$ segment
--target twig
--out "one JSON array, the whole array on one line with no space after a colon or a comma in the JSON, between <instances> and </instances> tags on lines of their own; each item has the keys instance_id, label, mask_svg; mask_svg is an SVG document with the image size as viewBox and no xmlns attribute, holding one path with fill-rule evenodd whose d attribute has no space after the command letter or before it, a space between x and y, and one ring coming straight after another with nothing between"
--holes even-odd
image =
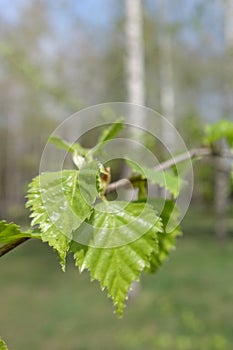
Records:
<instances>
[{"instance_id":1,"label":"twig","mask_svg":"<svg viewBox=\"0 0 233 350\"><path fill-rule=\"evenodd\" d=\"M198 158L200 157L213 155L212 151L210 149L206 148L197 148L191 150L187 152L174 157L154 167L154 171L161 171L166 170L170 168L178 163L185 161L189 159ZM111 192L116 191L117 188L126 188L128 187L136 181L139 181L139 178L135 177L136 178L128 179L121 179L108 185L106 192L106 193L110 193ZM17 247L29 239L31 238L29 237L24 237L26 238L21 238L12 243L7 244L1 247L0 248L0 257L1 257ZM227 155L223 155L223 157L228 157L230 158L228 154Z\"/></svg>"},{"instance_id":2,"label":"twig","mask_svg":"<svg viewBox=\"0 0 233 350\"><path fill-rule=\"evenodd\" d=\"M12 243L7 244L1 247L0 248L0 257L1 257L17 247L18 246L25 242L27 240L31 238L29 237L23 237L25 238L21 238L17 240Z\"/></svg>"},{"instance_id":3,"label":"twig","mask_svg":"<svg viewBox=\"0 0 233 350\"><path fill-rule=\"evenodd\" d=\"M187 152L174 157L154 167L154 171L161 171L166 170L179 163L189 159L197 158L205 156L209 156L212 154L210 149L206 148L197 148L191 150ZM129 187L131 181L127 179L121 179L117 181L110 184L107 188L106 193L109 193L114 191L118 188L127 187L125 188Z\"/></svg>"},{"instance_id":4,"label":"twig","mask_svg":"<svg viewBox=\"0 0 233 350\"><path fill-rule=\"evenodd\" d=\"M211 154L211 150L207 148L196 148L198 149L193 149L187 152L174 157L160 164L153 168L155 171L159 171L166 170L170 168L178 163L185 161L189 159L197 158L205 156L210 156Z\"/></svg>"}]
</instances>

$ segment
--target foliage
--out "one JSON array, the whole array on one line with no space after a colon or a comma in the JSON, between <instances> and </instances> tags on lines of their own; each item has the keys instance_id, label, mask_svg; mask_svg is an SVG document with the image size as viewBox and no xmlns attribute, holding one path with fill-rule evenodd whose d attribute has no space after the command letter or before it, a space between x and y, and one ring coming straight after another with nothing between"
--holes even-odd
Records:
<instances>
[{"instance_id":1,"label":"foliage","mask_svg":"<svg viewBox=\"0 0 233 350\"><path fill-rule=\"evenodd\" d=\"M84 220L90 217L92 210L90 205L94 202L97 196L97 192L92 192L92 185L93 183L92 174L82 178L81 184L78 181L79 174L77 170L63 170L62 172L46 173L42 174L33 180L29 187L27 207L31 207L32 226L39 225L41 232L41 239L58 251L63 269L65 268L65 260L72 237L72 232L78 228ZM94 171L94 180L98 166L97 162L92 162L82 170L84 173ZM83 188L90 201L90 204L85 200L80 189Z\"/></svg>"},{"instance_id":2,"label":"foliage","mask_svg":"<svg viewBox=\"0 0 233 350\"><path fill-rule=\"evenodd\" d=\"M177 176L173 175L172 172L168 171L155 171L151 168L149 168L145 166L139 166L135 163L129 160L127 160L127 164L131 167L133 171L142 175L142 177L146 179L152 183L153 184L157 184L162 187L166 188L175 198L179 195L180 190L184 183L184 181Z\"/></svg>"},{"instance_id":3,"label":"foliage","mask_svg":"<svg viewBox=\"0 0 233 350\"><path fill-rule=\"evenodd\" d=\"M96 206L90 220L93 228L92 236L88 246L74 244L72 248L74 252L76 263L80 270L89 269L92 279L100 280L101 289L108 288L108 295L112 297L118 314L122 315L125 300L128 292L133 281L138 280L140 274L145 268L149 268L151 256L158 253L158 233L162 231L162 226L157 214L150 205L142 203L133 203L117 202L110 203L102 203ZM80 235L84 229L80 226Z\"/></svg>"},{"instance_id":4,"label":"foliage","mask_svg":"<svg viewBox=\"0 0 233 350\"><path fill-rule=\"evenodd\" d=\"M7 347L4 341L0 338L0 350L7 350Z\"/></svg>"},{"instance_id":5,"label":"foliage","mask_svg":"<svg viewBox=\"0 0 233 350\"><path fill-rule=\"evenodd\" d=\"M1 221L0 224L0 247L2 244L6 244L11 243L18 239L23 238L38 238L39 236L40 235L36 235L36 231L32 230L28 230L24 232L21 231L19 226L13 223L8 224L4 221Z\"/></svg>"},{"instance_id":6,"label":"foliage","mask_svg":"<svg viewBox=\"0 0 233 350\"><path fill-rule=\"evenodd\" d=\"M204 140L205 144L209 146L214 144L215 142L225 138L230 148L233 149L233 124L231 121L222 119L214 124L206 126L205 133L206 135Z\"/></svg>"},{"instance_id":7,"label":"foliage","mask_svg":"<svg viewBox=\"0 0 233 350\"><path fill-rule=\"evenodd\" d=\"M163 262L168 256L171 250L175 249L176 237L181 235L181 230L178 224L177 224L179 216L179 212L175 205L173 201L169 200L164 201L158 198L149 199L149 202L156 210L161 211L161 218L163 226L163 232L158 232L158 252L156 255L153 251L151 258L149 271L154 272L160 267ZM169 228L173 230L168 232ZM162 207L162 212L161 210Z\"/></svg>"},{"instance_id":8,"label":"foliage","mask_svg":"<svg viewBox=\"0 0 233 350\"><path fill-rule=\"evenodd\" d=\"M21 249L16 250L0 261L1 281L1 298L5 301L1 303L0 332L10 349L16 350L50 348L60 350L64 349L64 338L66 349L76 349L117 350L121 349L134 350L148 349L181 350L183 345L185 350L203 349L208 350L230 350L233 342L232 324L233 290L228 286L232 278L232 262L233 240L229 239L227 244L217 245L212 234L213 226L212 213L208 206L205 210L193 204L181 225L185 233L183 238L178 240L178 247L171 257L155 275L144 273L141 279L140 292L129 299L127 308L120 322L112 313L110 300L106 300L106 292L101 292L97 282L90 283L88 273L79 274L72 265L72 259L69 259L66 273L61 273L50 247L35 240L30 241ZM33 333L27 330L34 329Z\"/></svg>"},{"instance_id":9,"label":"foliage","mask_svg":"<svg viewBox=\"0 0 233 350\"><path fill-rule=\"evenodd\" d=\"M65 270L67 254L74 254L75 264L81 271L88 270L92 280L98 280L102 290L106 288L108 292L108 296L112 298L117 314L122 315L126 299L133 281L138 281L142 272L155 272L175 247L176 239L181 233L179 225L179 212L174 202L177 197L184 182L174 173L167 170L163 172L143 165L139 165L129 159L124 159L134 172L129 179L134 187L138 188L138 199L134 201L108 201L105 196L111 177L110 167L105 168L95 157L105 144L117 135L123 128L123 120L119 119L106 128L99 138L96 146L90 149L84 148L76 142L72 144L54 136L49 140L57 147L71 153L76 169L62 170L55 172L43 173L33 179L29 186L26 206L31 210L31 229L25 232L21 231L19 227L12 223L8 224L4 221L0 222L0 242L2 246L13 243L22 238L36 238L46 242L57 251L60 258L62 269ZM229 143L231 141L230 124L223 123L209 128L207 139L209 143L217 141L221 137L226 137ZM171 199L157 198L147 198L147 182L160 185L172 194Z\"/></svg>"}]
</instances>

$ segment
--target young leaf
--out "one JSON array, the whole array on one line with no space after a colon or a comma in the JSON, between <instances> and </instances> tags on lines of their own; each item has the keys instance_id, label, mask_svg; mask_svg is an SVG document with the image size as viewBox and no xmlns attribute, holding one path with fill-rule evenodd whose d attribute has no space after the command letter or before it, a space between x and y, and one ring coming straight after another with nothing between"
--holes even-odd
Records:
<instances>
[{"instance_id":1,"label":"young leaf","mask_svg":"<svg viewBox=\"0 0 233 350\"><path fill-rule=\"evenodd\" d=\"M0 338L0 350L8 350L8 349L4 341Z\"/></svg>"},{"instance_id":2,"label":"young leaf","mask_svg":"<svg viewBox=\"0 0 233 350\"><path fill-rule=\"evenodd\" d=\"M90 180L90 175L82 176L80 186L78 180L79 172L75 170L63 170L62 172L44 173L34 179L30 185L27 196L28 200L26 206L31 208L32 226L39 225L41 232L41 239L58 251L63 269L64 269L66 255L69 249L70 242L72 238L72 232L78 228L84 220L90 217L92 210L91 204L95 201L98 191L94 191L91 183L93 180L93 172ZM96 162L86 166L88 167L84 170L91 172L95 168L95 185L96 183L96 173L98 164Z\"/></svg>"},{"instance_id":3,"label":"young leaf","mask_svg":"<svg viewBox=\"0 0 233 350\"><path fill-rule=\"evenodd\" d=\"M159 246L158 253L154 252L152 253L151 258L149 272L155 272L162 264L165 259L167 259L170 252L175 249L176 237L182 235L182 233L179 224L178 225L179 212L173 201L169 200L164 201L164 199L160 198L155 198L147 200L154 208L156 210L160 213L161 212L160 216L162 220L164 233L158 232L158 244ZM174 229L168 233L166 229L168 225Z\"/></svg>"},{"instance_id":4,"label":"young leaf","mask_svg":"<svg viewBox=\"0 0 233 350\"><path fill-rule=\"evenodd\" d=\"M6 221L0 221L0 245L5 244L12 243L17 240L21 238L40 238L40 236L39 234L35 234L32 230L24 231L26 232L21 231L19 226L13 223L11 223L7 224Z\"/></svg>"},{"instance_id":5,"label":"young leaf","mask_svg":"<svg viewBox=\"0 0 233 350\"><path fill-rule=\"evenodd\" d=\"M76 264L81 270L88 269L92 279L99 280L102 289L108 288L108 295L112 297L117 312L120 317L123 313L124 303L131 285L134 280L138 280L141 273L145 268L150 266L150 257L153 252L158 250L157 234L162 231L161 222L156 213L150 205L143 203L133 203L117 202L98 203L89 222L93 232L89 235L90 239L89 246L78 243L73 243L72 249L75 254ZM78 230L76 238L78 241L84 227L85 222Z\"/></svg>"},{"instance_id":6,"label":"young leaf","mask_svg":"<svg viewBox=\"0 0 233 350\"><path fill-rule=\"evenodd\" d=\"M211 125L207 125L205 131L205 135L204 143L209 146L216 142L217 141L223 138L225 138L231 148L233 148L233 123L227 120L223 119Z\"/></svg>"},{"instance_id":7,"label":"young leaf","mask_svg":"<svg viewBox=\"0 0 233 350\"><path fill-rule=\"evenodd\" d=\"M104 130L102 134L98 140L98 143L100 143L108 141L112 139L122 130L124 126L123 124L124 118L119 118L108 128Z\"/></svg>"},{"instance_id":8,"label":"young leaf","mask_svg":"<svg viewBox=\"0 0 233 350\"><path fill-rule=\"evenodd\" d=\"M104 145L103 143L105 143L116 137L117 134L122 130L124 126L123 122L124 118L119 118L116 122L112 123L110 127L104 130L97 142L97 144L93 149L93 154L98 152Z\"/></svg>"},{"instance_id":9,"label":"young leaf","mask_svg":"<svg viewBox=\"0 0 233 350\"><path fill-rule=\"evenodd\" d=\"M149 168L145 166L138 165L134 162L128 159L126 159L126 163L130 166L133 171L140 174L149 181L154 184L158 184L160 186L165 188L170 191L172 195L176 198L178 196L181 189L184 183L184 181L179 177L175 175L168 171L155 171L151 168Z\"/></svg>"},{"instance_id":10,"label":"young leaf","mask_svg":"<svg viewBox=\"0 0 233 350\"><path fill-rule=\"evenodd\" d=\"M52 144L53 144L59 149L65 150L72 153L76 151L79 155L84 156L87 154L88 150L88 149L83 148L80 144L76 143L70 143L64 140L58 136L50 136L49 140L48 141Z\"/></svg>"}]
</instances>

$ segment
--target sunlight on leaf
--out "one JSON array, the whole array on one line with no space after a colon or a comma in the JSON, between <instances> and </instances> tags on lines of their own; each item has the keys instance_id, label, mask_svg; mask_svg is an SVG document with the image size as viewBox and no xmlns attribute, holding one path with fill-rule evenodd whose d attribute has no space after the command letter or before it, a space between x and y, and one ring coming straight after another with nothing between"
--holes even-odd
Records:
<instances>
[{"instance_id":1,"label":"sunlight on leaf","mask_svg":"<svg viewBox=\"0 0 233 350\"><path fill-rule=\"evenodd\" d=\"M90 236L89 246L73 242L72 249L76 260L76 264L81 270L88 269L92 279L99 280L102 289L107 288L109 297L112 297L118 315L122 316L125 301L132 282L139 279L140 274L145 268L149 268L151 256L153 252L158 253L158 232L162 232L162 225L155 210L150 205L143 203L128 203L115 201L97 205L90 219L90 222L93 228L93 232ZM82 231L82 226L78 229Z\"/></svg>"},{"instance_id":2,"label":"sunlight on leaf","mask_svg":"<svg viewBox=\"0 0 233 350\"><path fill-rule=\"evenodd\" d=\"M34 179L29 187L27 206L31 208L31 216L32 220L31 225L39 225L41 232L42 241L47 242L51 246L58 251L63 269L65 265L65 260L72 237L72 232L78 228L84 220L90 217L92 210L91 204L95 201L97 195L97 191L94 192L90 182L90 176L83 177L79 186L78 180L79 172L75 170L64 170L61 172L52 172L44 173ZM81 188L85 188L85 195L88 196L89 204L81 192ZM96 184L96 179L97 163L94 164L95 177L94 184ZM93 164L89 166L89 170L93 172ZM88 170L88 166L86 166L86 173ZM93 180L93 174L91 179Z\"/></svg>"}]
</instances>

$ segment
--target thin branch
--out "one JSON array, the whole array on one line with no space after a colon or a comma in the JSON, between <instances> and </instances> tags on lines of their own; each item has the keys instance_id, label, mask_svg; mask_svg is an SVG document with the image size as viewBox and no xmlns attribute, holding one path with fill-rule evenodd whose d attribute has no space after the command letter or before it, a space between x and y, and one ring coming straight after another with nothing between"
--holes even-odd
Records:
<instances>
[{"instance_id":1,"label":"thin branch","mask_svg":"<svg viewBox=\"0 0 233 350\"><path fill-rule=\"evenodd\" d=\"M117 188L129 188L131 187L131 183L130 180L129 180L125 178L126 179L121 179L115 182L110 183L107 188L106 193L109 193L117 190Z\"/></svg>"},{"instance_id":2,"label":"thin branch","mask_svg":"<svg viewBox=\"0 0 233 350\"><path fill-rule=\"evenodd\" d=\"M154 167L154 171L161 171L166 170L179 163L190 159L199 158L205 156L217 156L221 157L220 155L214 155L210 149L206 148L197 148L191 150L187 152L174 157ZM117 181L110 184L107 188L106 193L110 193L111 192L116 191L117 188L130 188L133 183L139 181L139 177L133 177L135 178L127 179L121 179ZM29 239L31 238L29 237L24 237L26 238L21 238L12 243L7 244L1 247L0 248L0 257L1 257L17 247ZM225 157L233 159L232 155L226 154L222 155L222 157Z\"/></svg>"},{"instance_id":3,"label":"thin branch","mask_svg":"<svg viewBox=\"0 0 233 350\"><path fill-rule=\"evenodd\" d=\"M7 244L1 247L0 248L0 257L1 257L17 247L18 246L20 245L29 239L31 238L29 237L23 237L25 238L21 238L17 240L12 243Z\"/></svg>"},{"instance_id":4,"label":"thin branch","mask_svg":"<svg viewBox=\"0 0 233 350\"><path fill-rule=\"evenodd\" d=\"M209 156L212 154L210 149L206 148L197 148L191 150L187 152L174 157L154 167L154 171L161 171L166 170L179 163L187 160L201 157L205 156ZM111 192L116 191L117 188L122 188L122 187L126 188L130 187L130 183L131 183L130 179L121 179L117 181L110 184L107 188L106 194Z\"/></svg>"},{"instance_id":5,"label":"thin branch","mask_svg":"<svg viewBox=\"0 0 233 350\"><path fill-rule=\"evenodd\" d=\"M160 164L153 168L155 171L159 171L166 170L179 163L187 160L201 157L205 156L209 156L212 154L210 149L206 148L195 148L197 149L193 149L187 152L174 157Z\"/></svg>"}]
</instances>

